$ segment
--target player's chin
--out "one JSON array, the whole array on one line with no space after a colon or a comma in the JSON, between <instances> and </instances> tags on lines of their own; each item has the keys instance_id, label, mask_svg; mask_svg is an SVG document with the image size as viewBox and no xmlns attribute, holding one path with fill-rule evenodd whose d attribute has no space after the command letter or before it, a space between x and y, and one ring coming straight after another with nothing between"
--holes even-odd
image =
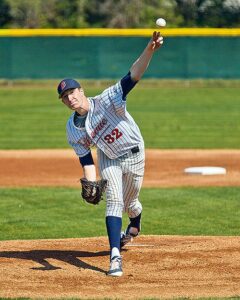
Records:
<instances>
[{"instance_id":1,"label":"player's chin","mask_svg":"<svg viewBox=\"0 0 240 300\"><path fill-rule=\"evenodd\" d=\"M69 107L71 108L70 109L75 111L76 110L80 107L77 105L73 105Z\"/></svg>"}]
</instances>

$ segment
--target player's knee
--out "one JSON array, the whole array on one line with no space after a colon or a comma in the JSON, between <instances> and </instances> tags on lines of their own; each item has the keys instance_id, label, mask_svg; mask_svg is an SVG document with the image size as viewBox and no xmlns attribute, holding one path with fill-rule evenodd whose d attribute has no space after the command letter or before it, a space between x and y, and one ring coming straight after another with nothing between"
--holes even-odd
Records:
<instances>
[{"instance_id":1,"label":"player's knee","mask_svg":"<svg viewBox=\"0 0 240 300\"><path fill-rule=\"evenodd\" d=\"M142 211L142 206L140 202L139 201L139 200L134 201L136 202L129 203L131 204L127 207L126 212L127 212L129 217L132 218L133 218L139 215Z\"/></svg>"}]
</instances>

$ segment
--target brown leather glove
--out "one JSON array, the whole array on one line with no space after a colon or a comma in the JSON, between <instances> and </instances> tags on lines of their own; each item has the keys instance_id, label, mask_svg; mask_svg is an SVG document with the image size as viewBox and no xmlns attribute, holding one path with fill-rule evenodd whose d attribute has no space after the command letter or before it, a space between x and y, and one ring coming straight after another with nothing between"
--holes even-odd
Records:
<instances>
[{"instance_id":1,"label":"brown leather glove","mask_svg":"<svg viewBox=\"0 0 240 300\"><path fill-rule=\"evenodd\" d=\"M107 180L102 179L97 181L90 181L85 178L81 178L80 180L82 187L82 192L81 194L83 199L87 202L94 205L99 204L103 197L103 193L105 192L107 185Z\"/></svg>"}]
</instances>

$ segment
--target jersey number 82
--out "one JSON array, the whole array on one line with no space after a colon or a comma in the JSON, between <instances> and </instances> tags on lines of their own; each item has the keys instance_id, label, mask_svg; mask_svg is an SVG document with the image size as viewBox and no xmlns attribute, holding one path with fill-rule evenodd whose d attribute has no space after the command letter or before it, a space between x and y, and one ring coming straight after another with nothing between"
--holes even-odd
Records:
<instances>
[{"instance_id":1,"label":"jersey number 82","mask_svg":"<svg viewBox=\"0 0 240 300\"><path fill-rule=\"evenodd\" d=\"M118 128L116 128L112 130L111 134L107 134L104 138L105 141L106 139L107 143L111 144L112 143L117 139L118 139L123 135L122 132L120 132Z\"/></svg>"}]
</instances>

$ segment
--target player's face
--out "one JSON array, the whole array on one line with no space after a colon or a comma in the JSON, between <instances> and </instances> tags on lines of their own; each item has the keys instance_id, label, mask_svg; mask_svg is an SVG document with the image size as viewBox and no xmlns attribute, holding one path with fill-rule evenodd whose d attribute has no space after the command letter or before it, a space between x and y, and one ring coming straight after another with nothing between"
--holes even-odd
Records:
<instances>
[{"instance_id":1,"label":"player's face","mask_svg":"<svg viewBox=\"0 0 240 300\"><path fill-rule=\"evenodd\" d=\"M64 92L62 96L62 102L68 107L72 110L76 110L80 108L82 108L83 100L83 95L84 95L79 88L74 88L76 89L70 89Z\"/></svg>"}]
</instances>

